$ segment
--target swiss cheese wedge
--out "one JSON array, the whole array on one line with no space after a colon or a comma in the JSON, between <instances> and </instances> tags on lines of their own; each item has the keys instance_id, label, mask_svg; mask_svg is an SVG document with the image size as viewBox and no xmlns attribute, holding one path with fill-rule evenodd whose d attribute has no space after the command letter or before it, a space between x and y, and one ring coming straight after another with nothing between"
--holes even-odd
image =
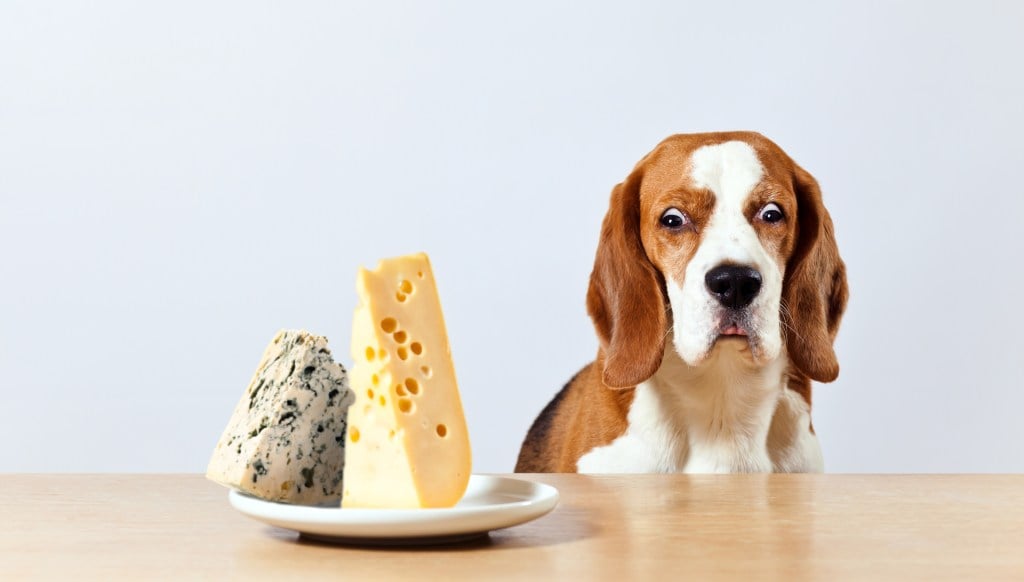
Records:
<instances>
[{"instance_id":1,"label":"swiss cheese wedge","mask_svg":"<svg viewBox=\"0 0 1024 582\"><path fill-rule=\"evenodd\" d=\"M470 444L440 303L428 257L421 253L381 261L375 270L360 269L357 280L360 303L354 314L351 349L354 362L348 378L357 398L349 409L342 508L410 508L449 507L455 505L465 492L471 472Z\"/></svg>"}]
</instances>

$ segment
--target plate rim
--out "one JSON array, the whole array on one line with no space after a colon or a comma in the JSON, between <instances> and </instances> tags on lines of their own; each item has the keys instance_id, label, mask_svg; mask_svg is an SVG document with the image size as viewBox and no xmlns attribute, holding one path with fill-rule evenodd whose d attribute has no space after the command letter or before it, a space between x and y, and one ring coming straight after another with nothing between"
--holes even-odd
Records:
<instances>
[{"instance_id":1,"label":"plate rim","mask_svg":"<svg viewBox=\"0 0 1024 582\"><path fill-rule=\"evenodd\" d=\"M365 540L396 540L479 534L528 522L550 513L560 502L560 494L556 488L546 483L500 475L470 474L470 486L497 488L529 486L529 497L520 500L481 505L445 508L381 509L295 505L265 500L231 488L228 495L230 505L245 516L270 525L317 537L342 541Z\"/></svg>"}]
</instances>

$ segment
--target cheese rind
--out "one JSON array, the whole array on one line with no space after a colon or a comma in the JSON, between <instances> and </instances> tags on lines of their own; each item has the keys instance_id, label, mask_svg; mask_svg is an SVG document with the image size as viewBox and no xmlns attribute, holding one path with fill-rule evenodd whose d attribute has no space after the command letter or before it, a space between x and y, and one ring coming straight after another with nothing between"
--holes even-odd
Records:
<instances>
[{"instance_id":1,"label":"cheese rind","mask_svg":"<svg viewBox=\"0 0 1024 582\"><path fill-rule=\"evenodd\" d=\"M356 282L361 303L354 314L351 350L354 363L349 377L357 398L349 411L349 433L346 443L346 474L342 507L378 508L450 507L456 504L465 492L471 472L470 445L438 294L427 255L419 254L384 260L372 272L361 268Z\"/></svg>"},{"instance_id":2,"label":"cheese rind","mask_svg":"<svg viewBox=\"0 0 1024 582\"><path fill-rule=\"evenodd\" d=\"M267 500L299 504L337 503L341 496L347 409L353 400L345 369L331 358L326 338L301 331L281 330L267 348L245 394L239 402L215 449L207 469L207 477L221 484Z\"/></svg>"}]
</instances>

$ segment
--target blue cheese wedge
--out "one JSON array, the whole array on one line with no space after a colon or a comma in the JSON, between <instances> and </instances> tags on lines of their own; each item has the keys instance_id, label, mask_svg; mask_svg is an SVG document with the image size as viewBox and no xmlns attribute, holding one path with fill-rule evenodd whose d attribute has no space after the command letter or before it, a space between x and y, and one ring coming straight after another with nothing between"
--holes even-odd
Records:
<instances>
[{"instance_id":1,"label":"blue cheese wedge","mask_svg":"<svg viewBox=\"0 0 1024 582\"><path fill-rule=\"evenodd\" d=\"M338 504L341 500L347 409L355 398L349 388L345 369L334 361L327 346L327 338L303 331L281 330L267 348L245 394L239 402L215 449L207 469L207 477L213 481L263 499L296 504Z\"/></svg>"}]
</instances>

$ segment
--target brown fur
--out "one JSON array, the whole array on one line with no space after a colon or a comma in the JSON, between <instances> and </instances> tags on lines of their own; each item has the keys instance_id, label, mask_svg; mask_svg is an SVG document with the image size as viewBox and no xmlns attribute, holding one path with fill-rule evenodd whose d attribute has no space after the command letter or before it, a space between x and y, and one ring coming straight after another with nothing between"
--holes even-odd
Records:
<instances>
[{"instance_id":1,"label":"brown fur","mask_svg":"<svg viewBox=\"0 0 1024 582\"><path fill-rule=\"evenodd\" d=\"M633 398L633 390L611 390L603 384L600 376L603 362L598 361L585 367L563 390L563 397L553 409L543 411L531 428L524 443L515 470L517 472L575 472L577 459L592 448L608 444L623 433L626 428L626 417ZM581 410L587 410L589 414L577 414Z\"/></svg>"},{"instance_id":2,"label":"brown fur","mask_svg":"<svg viewBox=\"0 0 1024 582\"><path fill-rule=\"evenodd\" d=\"M748 202L751 213L769 201L777 203L786 215L798 219L786 221L784 228L766 224L754 224L762 243L786 269L782 292L784 340L790 357L789 386L811 404L811 379L828 383L838 376L838 362L832 346L848 298L845 270L836 245L831 219L823 206L817 182L768 139L754 132L678 135L666 139L639 162L627 178L613 189L601 232L586 301L600 344L596 361L583 369L541 413L525 438L516 467L516 472L575 472L578 458L593 448L611 443L625 431L634 387L654 375L661 363L671 319L663 272L679 280L700 243L700 227L714 209L714 194L696 188L688 181L688 157L698 147L739 139L755 147L766 174ZM659 214L675 200L684 200L695 228L672 232L657 227Z\"/></svg>"}]
</instances>

